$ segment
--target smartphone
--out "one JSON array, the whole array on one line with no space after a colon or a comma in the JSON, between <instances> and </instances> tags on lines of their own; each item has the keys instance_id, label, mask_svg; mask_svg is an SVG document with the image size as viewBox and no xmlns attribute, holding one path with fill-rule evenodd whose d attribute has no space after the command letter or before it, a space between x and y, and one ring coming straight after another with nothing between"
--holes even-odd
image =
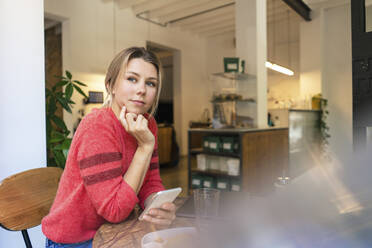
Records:
<instances>
[{"instance_id":1,"label":"smartphone","mask_svg":"<svg viewBox=\"0 0 372 248\"><path fill-rule=\"evenodd\" d=\"M166 202L173 202L180 193L182 190L182 188L178 187L179 188L175 188L167 190L160 191L155 194L152 199L151 203L146 206L146 207L139 217L139 220L142 220L144 215L147 214L150 209L155 208L160 208L162 204L163 204Z\"/></svg>"}]
</instances>

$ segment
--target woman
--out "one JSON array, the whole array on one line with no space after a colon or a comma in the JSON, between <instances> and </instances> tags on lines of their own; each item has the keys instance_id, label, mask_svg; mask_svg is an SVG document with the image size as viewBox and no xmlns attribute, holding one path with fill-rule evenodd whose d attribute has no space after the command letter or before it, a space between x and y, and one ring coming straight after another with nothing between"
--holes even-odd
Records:
<instances>
[{"instance_id":1,"label":"woman","mask_svg":"<svg viewBox=\"0 0 372 248\"><path fill-rule=\"evenodd\" d=\"M161 87L160 63L154 54L143 48L132 47L122 51L114 58L109 67L105 80L105 84L108 96L102 108L96 109L82 120L74 136L70 149L65 169L60 182L56 197L49 213L42 221L42 229L47 238L46 247L91 247L93 237L100 226L106 221L117 223L126 219L138 202L143 209L148 204L155 193L164 189L159 174L157 147L157 128L155 120L152 116L157 108ZM150 210L149 214L144 216L144 220L156 224L165 225L170 224L175 217L175 204L166 202L161 208Z\"/></svg>"}]
</instances>

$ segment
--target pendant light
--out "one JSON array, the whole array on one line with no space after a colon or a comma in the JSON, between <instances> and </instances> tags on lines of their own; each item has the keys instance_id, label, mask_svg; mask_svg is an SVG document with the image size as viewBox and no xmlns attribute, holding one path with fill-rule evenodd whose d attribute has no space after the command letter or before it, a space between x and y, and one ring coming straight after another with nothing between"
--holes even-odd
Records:
<instances>
[{"instance_id":1,"label":"pendant light","mask_svg":"<svg viewBox=\"0 0 372 248\"><path fill-rule=\"evenodd\" d=\"M291 70L280 65L267 61L266 60L265 66L270 69L284 74L289 76L293 76L294 74L295 73ZM278 0L273 0L274 2L274 14L273 33L273 41L274 39L273 45L274 61L275 59L275 50L276 42L275 35L276 37L275 30L275 24L276 20L275 15L276 10L275 5L275 1L277 1ZM290 61L290 55L289 36L289 12L287 12L288 14L288 19L287 17L288 23L288 52L289 56L288 60Z\"/></svg>"}]
</instances>

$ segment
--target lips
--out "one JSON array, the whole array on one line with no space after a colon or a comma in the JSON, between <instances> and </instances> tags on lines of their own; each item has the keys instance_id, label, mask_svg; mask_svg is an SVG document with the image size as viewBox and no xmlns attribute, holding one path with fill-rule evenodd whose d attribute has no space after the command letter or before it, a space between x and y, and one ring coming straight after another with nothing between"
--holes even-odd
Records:
<instances>
[{"instance_id":1,"label":"lips","mask_svg":"<svg viewBox=\"0 0 372 248\"><path fill-rule=\"evenodd\" d=\"M139 100L131 100L134 104L138 105L142 105L140 106L145 105L145 102L140 100Z\"/></svg>"}]
</instances>

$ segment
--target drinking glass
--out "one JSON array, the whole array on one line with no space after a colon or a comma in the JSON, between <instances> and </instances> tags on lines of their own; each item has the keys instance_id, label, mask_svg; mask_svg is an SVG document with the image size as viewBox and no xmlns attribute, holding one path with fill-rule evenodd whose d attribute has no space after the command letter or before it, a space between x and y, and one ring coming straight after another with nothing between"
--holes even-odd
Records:
<instances>
[{"instance_id":1,"label":"drinking glass","mask_svg":"<svg viewBox=\"0 0 372 248\"><path fill-rule=\"evenodd\" d=\"M219 205L220 197L220 190L211 188L202 188L194 190L194 201L196 221L196 225L200 232L203 233L209 232L207 231L211 229L218 216Z\"/></svg>"}]
</instances>

